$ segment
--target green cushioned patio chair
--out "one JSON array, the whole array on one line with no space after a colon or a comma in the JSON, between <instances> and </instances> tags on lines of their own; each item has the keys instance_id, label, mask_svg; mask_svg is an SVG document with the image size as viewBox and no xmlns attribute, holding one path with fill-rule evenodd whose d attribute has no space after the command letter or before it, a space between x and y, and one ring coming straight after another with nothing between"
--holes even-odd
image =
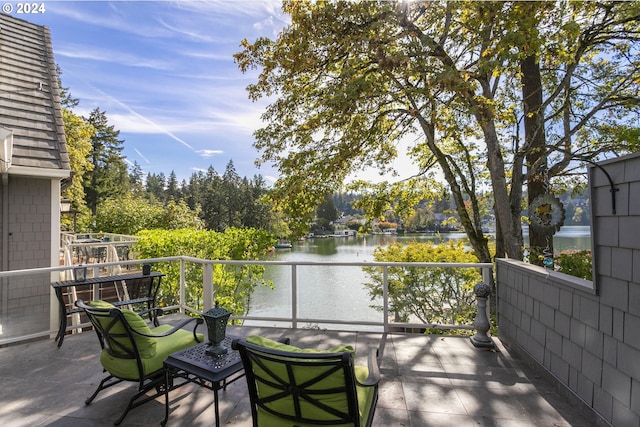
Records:
<instances>
[{"instance_id":1,"label":"green cushioned patio chair","mask_svg":"<svg viewBox=\"0 0 640 427\"><path fill-rule=\"evenodd\" d=\"M202 318L189 318L174 326L166 324L151 329L140 315L130 310L116 308L112 304L102 301L92 301L88 303L78 299L74 304L85 312L96 331L101 347L100 362L108 376L102 380L94 393L85 402L88 406L99 392L123 381L138 381L138 391L130 400L124 412L113 424L119 425L130 410L159 396L164 394L165 380L163 364L168 355L203 341L203 335L196 333L196 327L204 322ZM181 328L193 322L194 326L192 332ZM148 392L155 388L155 395L147 396ZM161 308L153 309L161 313Z\"/></svg>"},{"instance_id":2,"label":"green cushioned patio chair","mask_svg":"<svg viewBox=\"0 0 640 427\"><path fill-rule=\"evenodd\" d=\"M249 393L254 427L371 426L378 397L379 371L377 357L377 349L371 348L368 354L368 367L354 366L354 352L351 346L342 346L324 351L309 349L303 349L258 336L251 336L243 340L234 340L232 347L239 350L243 362Z\"/></svg>"}]
</instances>

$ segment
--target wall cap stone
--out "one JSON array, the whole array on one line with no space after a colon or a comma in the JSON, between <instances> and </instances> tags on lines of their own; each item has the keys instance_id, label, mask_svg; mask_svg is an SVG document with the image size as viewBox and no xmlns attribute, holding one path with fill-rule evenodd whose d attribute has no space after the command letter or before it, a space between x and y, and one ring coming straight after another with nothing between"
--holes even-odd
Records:
<instances>
[{"instance_id":1,"label":"wall cap stone","mask_svg":"<svg viewBox=\"0 0 640 427\"><path fill-rule=\"evenodd\" d=\"M526 270L527 274L545 282L551 281L555 284L565 285L571 288L579 290L592 295L596 295L597 293L594 282L552 270L547 269L543 267L527 263L516 259L500 258L495 258L495 263L503 263L519 269Z\"/></svg>"}]
</instances>

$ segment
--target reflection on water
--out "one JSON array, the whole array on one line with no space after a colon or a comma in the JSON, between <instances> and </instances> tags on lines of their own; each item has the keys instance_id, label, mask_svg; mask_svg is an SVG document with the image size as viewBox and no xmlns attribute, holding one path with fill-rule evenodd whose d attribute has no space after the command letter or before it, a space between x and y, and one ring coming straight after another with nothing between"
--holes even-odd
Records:
<instances>
[{"instance_id":1,"label":"reflection on water","mask_svg":"<svg viewBox=\"0 0 640 427\"><path fill-rule=\"evenodd\" d=\"M340 320L381 321L381 314L370 307L372 303L364 284L368 279L360 267L320 266L298 266L298 318L326 318ZM373 253L376 247L385 247L394 242L436 242L466 238L465 233L448 233L439 235L427 234L405 235L374 235L350 237L314 238L294 243L291 249L278 249L267 258L271 260L327 262L365 262L374 261ZM291 316L291 266L267 266L266 278L274 282L274 290L261 286L253 293L250 309L250 315L287 317ZM562 228L554 237L554 245L556 252L568 249L590 249L590 226L568 226ZM528 229L523 232L528 236Z\"/></svg>"}]
</instances>

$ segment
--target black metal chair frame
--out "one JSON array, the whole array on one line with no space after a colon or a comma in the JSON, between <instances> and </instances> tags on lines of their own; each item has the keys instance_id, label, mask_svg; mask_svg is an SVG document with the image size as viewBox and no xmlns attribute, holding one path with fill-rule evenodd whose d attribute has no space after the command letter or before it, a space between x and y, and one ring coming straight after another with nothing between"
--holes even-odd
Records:
<instances>
[{"instance_id":1,"label":"black metal chair frame","mask_svg":"<svg viewBox=\"0 0 640 427\"><path fill-rule=\"evenodd\" d=\"M81 300L76 300L75 305L86 313L95 330L102 349L106 349L108 353L114 357L122 359L135 359L138 370L138 380L119 378L103 368L109 375L102 380L93 394L85 400L85 404L89 405L101 391L124 381L138 381L138 391L129 401L127 406L121 416L113 423L118 426L124 419L130 410L158 397L164 395L166 386L173 390L173 384L165 384L164 368L145 375L141 357L135 339L135 335L153 338L167 337L181 329L190 323L195 322L193 333L195 341L200 342L196 333L196 327L204 322L202 318L192 318L183 320L166 332L159 334L146 334L131 328L120 309L116 308L98 308L87 305ZM163 314L162 308L153 308L137 313L142 316L154 311L153 315L154 319ZM111 329L120 323L124 325L125 333L112 333ZM104 328L102 323L97 320L99 317L111 319ZM155 388L155 393L150 396L145 396L148 392ZM124 338L128 338L126 345L122 342Z\"/></svg>"},{"instance_id":2,"label":"black metal chair frame","mask_svg":"<svg viewBox=\"0 0 640 427\"><path fill-rule=\"evenodd\" d=\"M288 420L295 426L297 422L318 425L334 425L351 424L355 427L361 427L358 406L356 384L374 388L373 402L365 426L371 426L378 398L378 385L380 377L376 348L370 348L368 354L369 377L364 381L358 382L354 373L354 354L349 351L334 353L308 353L288 352L261 347L242 340L233 340L232 348L239 350L244 365L251 405L253 426L258 427L258 407L263 410L277 417ZM314 397L318 395L318 390L312 390L318 382L342 369L345 382L344 386L323 391L323 393L344 393L349 412L342 412L327 406ZM330 368L322 374L303 383L296 384L290 368L296 365L310 367L318 367L325 366ZM322 421L304 418L301 412L300 405L301 399L337 417L335 421ZM265 405L273 400L282 398L291 395L294 405L296 417L275 411ZM267 367L269 362L282 363L286 362L288 379L280 378ZM280 391L277 395L263 398L258 395L257 382L260 382ZM258 366L272 377L267 378L257 375L253 368L254 364ZM278 378L277 384L272 378Z\"/></svg>"}]
</instances>

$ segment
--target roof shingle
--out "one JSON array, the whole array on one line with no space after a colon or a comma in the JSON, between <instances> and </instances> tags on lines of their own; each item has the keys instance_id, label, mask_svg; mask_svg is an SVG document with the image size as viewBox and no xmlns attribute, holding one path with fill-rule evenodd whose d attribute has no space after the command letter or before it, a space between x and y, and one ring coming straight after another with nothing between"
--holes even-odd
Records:
<instances>
[{"instance_id":1,"label":"roof shingle","mask_svg":"<svg viewBox=\"0 0 640 427\"><path fill-rule=\"evenodd\" d=\"M12 166L53 170L70 170L70 165L65 138L57 75L49 27L41 26L4 14L0 14L0 126L13 130L13 153Z\"/></svg>"}]
</instances>

